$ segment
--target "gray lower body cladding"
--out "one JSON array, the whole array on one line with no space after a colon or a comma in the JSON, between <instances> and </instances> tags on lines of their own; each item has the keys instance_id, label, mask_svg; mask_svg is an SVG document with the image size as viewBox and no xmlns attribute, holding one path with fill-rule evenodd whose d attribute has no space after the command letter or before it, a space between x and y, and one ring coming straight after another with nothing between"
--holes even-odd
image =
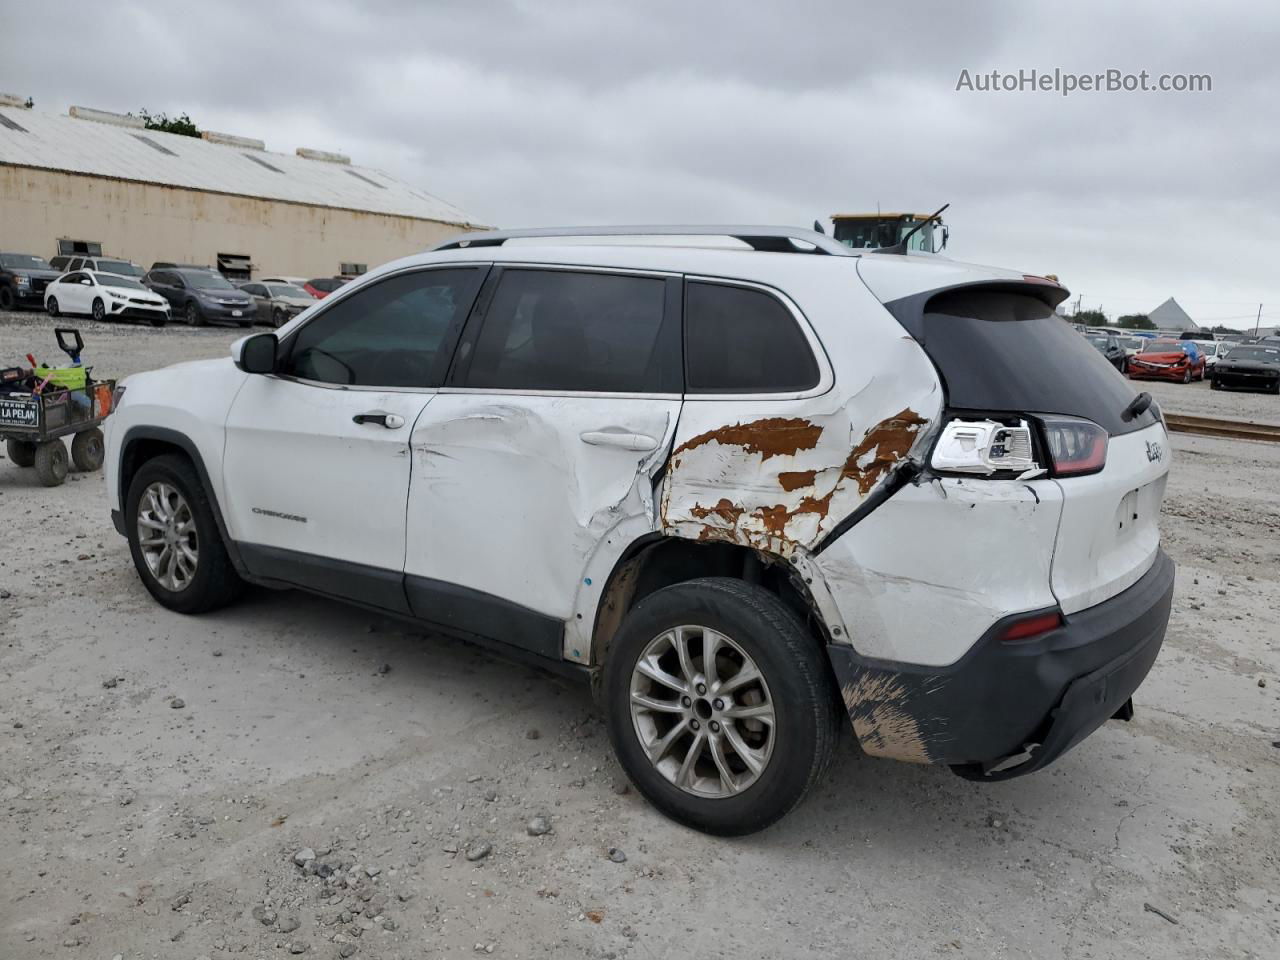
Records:
<instances>
[{"instance_id":1,"label":"gray lower body cladding","mask_svg":"<svg viewBox=\"0 0 1280 960\"><path fill-rule=\"evenodd\" d=\"M1161 550L1150 570L1136 584L1107 601L1065 617L1062 627L1028 639L1009 642L998 640L1005 623L996 623L960 661L945 667L921 666L860 657L849 645L829 644L828 652L856 733L866 753L912 761L950 765L959 775L984 780L1006 779L1041 769L1075 745L1113 715L1126 716L1130 698L1148 674L1162 644L1170 614L1175 570L1172 560Z\"/></svg>"}]
</instances>

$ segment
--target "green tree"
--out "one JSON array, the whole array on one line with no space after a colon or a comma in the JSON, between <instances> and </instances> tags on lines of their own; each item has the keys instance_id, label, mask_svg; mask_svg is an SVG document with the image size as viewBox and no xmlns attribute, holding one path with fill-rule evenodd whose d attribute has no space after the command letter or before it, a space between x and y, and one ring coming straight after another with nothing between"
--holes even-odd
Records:
<instances>
[{"instance_id":1,"label":"green tree","mask_svg":"<svg viewBox=\"0 0 1280 960\"><path fill-rule=\"evenodd\" d=\"M1122 328L1151 330L1156 328L1155 324L1151 321L1147 315L1141 314L1134 314L1132 315L1122 315L1117 321L1117 326Z\"/></svg>"},{"instance_id":2,"label":"green tree","mask_svg":"<svg viewBox=\"0 0 1280 960\"><path fill-rule=\"evenodd\" d=\"M199 138L202 133L186 112L171 118L165 113L151 114L147 109L143 109L138 112L140 117L144 122L146 129L157 130L170 133Z\"/></svg>"},{"instance_id":3,"label":"green tree","mask_svg":"<svg viewBox=\"0 0 1280 960\"><path fill-rule=\"evenodd\" d=\"M1080 311L1073 316L1072 320L1078 323L1082 323L1088 326L1108 326L1108 320L1105 314L1100 310L1086 310Z\"/></svg>"}]
</instances>

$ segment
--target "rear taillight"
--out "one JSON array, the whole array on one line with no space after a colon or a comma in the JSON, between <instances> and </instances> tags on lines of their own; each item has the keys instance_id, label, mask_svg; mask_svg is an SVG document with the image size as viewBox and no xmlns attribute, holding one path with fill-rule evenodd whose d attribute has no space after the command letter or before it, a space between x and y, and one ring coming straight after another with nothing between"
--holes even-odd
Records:
<instances>
[{"instance_id":1,"label":"rear taillight","mask_svg":"<svg viewBox=\"0 0 1280 960\"><path fill-rule=\"evenodd\" d=\"M1039 418L1044 431L1053 476L1075 476L1099 472L1105 467L1108 438L1107 432L1095 422L1081 418L1059 416L1046 416Z\"/></svg>"},{"instance_id":2,"label":"rear taillight","mask_svg":"<svg viewBox=\"0 0 1280 960\"><path fill-rule=\"evenodd\" d=\"M998 640L1004 642L1024 640L1056 629L1062 625L1063 621L1061 613L1055 610L1051 612L1034 614L1015 620L1005 626L998 636Z\"/></svg>"},{"instance_id":3,"label":"rear taillight","mask_svg":"<svg viewBox=\"0 0 1280 960\"><path fill-rule=\"evenodd\" d=\"M1031 429L1025 421L1008 424L986 419L982 420L953 419L944 426L931 458L933 468L940 471L989 475L999 472L1013 471L1020 474L1026 471L1040 469L1034 458Z\"/></svg>"}]
</instances>

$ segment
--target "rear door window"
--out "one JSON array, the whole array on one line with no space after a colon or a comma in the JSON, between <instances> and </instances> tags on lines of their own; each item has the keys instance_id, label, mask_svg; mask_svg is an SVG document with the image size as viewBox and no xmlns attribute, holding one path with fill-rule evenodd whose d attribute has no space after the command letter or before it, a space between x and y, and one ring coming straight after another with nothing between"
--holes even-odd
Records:
<instances>
[{"instance_id":1,"label":"rear door window","mask_svg":"<svg viewBox=\"0 0 1280 960\"><path fill-rule=\"evenodd\" d=\"M1136 392L1095 347L1049 305L1030 295L996 290L964 288L939 293L928 300L917 332L908 324L940 372L946 388L950 407L993 412L1051 413L1089 418L1115 436L1147 427L1157 419L1151 409L1126 422L1122 416Z\"/></svg>"},{"instance_id":2,"label":"rear door window","mask_svg":"<svg viewBox=\"0 0 1280 960\"><path fill-rule=\"evenodd\" d=\"M440 385L460 326L469 311L484 274L480 267L416 271L389 277L339 300L304 325L293 338L281 373L298 378L341 385L420 388Z\"/></svg>"},{"instance_id":3,"label":"rear door window","mask_svg":"<svg viewBox=\"0 0 1280 960\"><path fill-rule=\"evenodd\" d=\"M492 389L580 392L680 393L681 388L678 319L678 310L668 310L667 279L657 277L557 270L504 269L468 356L460 358L457 386Z\"/></svg>"},{"instance_id":4,"label":"rear door window","mask_svg":"<svg viewBox=\"0 0 1280 960\"><path fill-rule=\"evenodd\" d=\"M819 368L811 348L794 315L778 298L762 290L721 283L690 281L685 290L685 329L687 393L709 393L752 394L802 391L817 386L820 377Z\"/></svg>"}]
</instances>

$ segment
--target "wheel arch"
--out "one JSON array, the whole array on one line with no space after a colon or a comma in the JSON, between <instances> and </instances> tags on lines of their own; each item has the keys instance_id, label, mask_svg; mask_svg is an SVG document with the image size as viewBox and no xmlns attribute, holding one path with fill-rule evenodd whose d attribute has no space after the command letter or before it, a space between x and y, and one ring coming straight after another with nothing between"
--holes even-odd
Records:
<instances>
[{"instance_id":1,"label":"wheel arch","mask_svg":"<svg viewBox=\"0 0 1280 960\"><path fill-rule=\"evenodd\" d=\"M665 587L705 577L728 577L757 585L779 597L798 617L816 644L824 645L831 641L828 627L804 578L796 568L781 557L736 544L720 541L702 542L679 536L653 534L636 539L618 558L601 592L591 633L590 665L598 668L603 662L609 646L629 611L644 598Z\"/></svg>"},{"instance_id":2,"label":"wheel arch","mask_svg":"<svg viewBox=\"0 0 1280 960\"><path fill-rule=\"evenodd\" d=\"M185 434L168 428L149 426L134 426L127 431L121 443L117 508L123 517L129 488L139 469L148 461L164 455L176 455L184 458L192 464L208 498L220 536L236 571L242 577L249 576L234 541L229 535L216 493L201 455L195 443Z\"/></svg>"}]
</instances>

